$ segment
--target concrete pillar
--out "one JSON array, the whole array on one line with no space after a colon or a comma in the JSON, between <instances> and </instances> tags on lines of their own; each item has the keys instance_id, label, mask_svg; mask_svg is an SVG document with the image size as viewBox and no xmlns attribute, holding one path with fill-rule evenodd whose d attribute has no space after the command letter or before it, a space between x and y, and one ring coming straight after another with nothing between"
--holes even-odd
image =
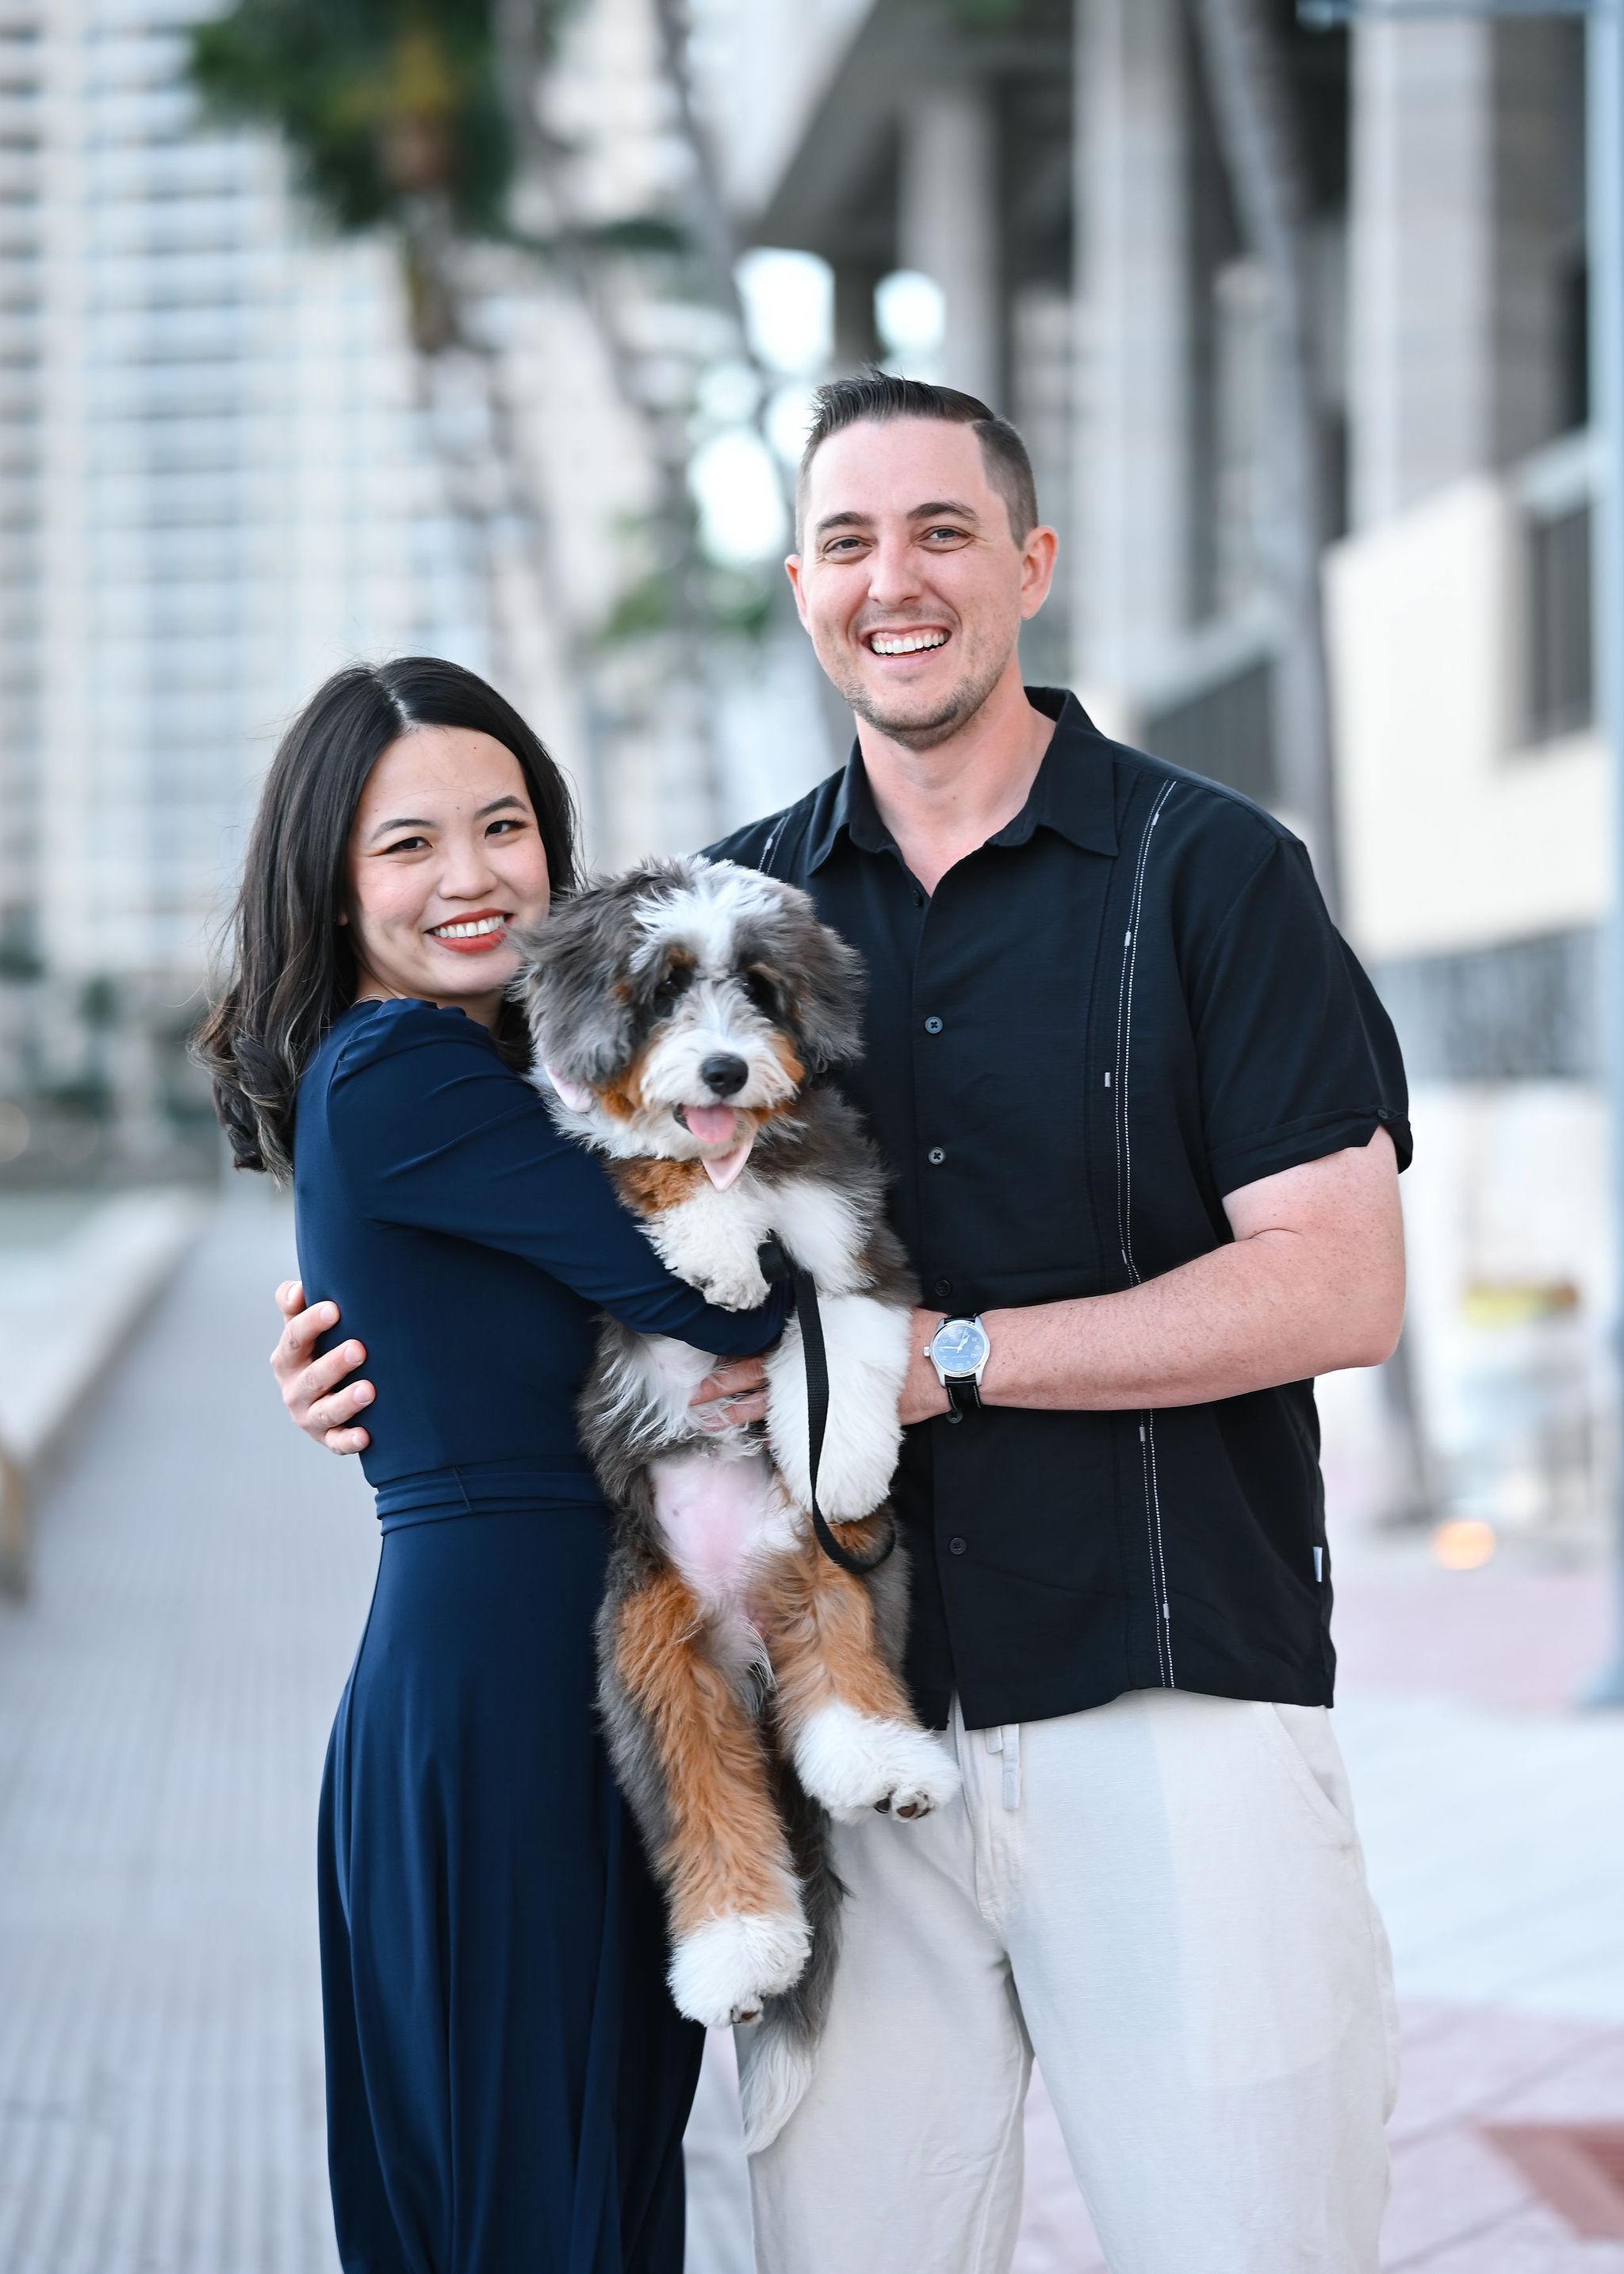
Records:
<instances>
[{"instance_id":1,"label":"concrete pillar","mask_svg":"<svg viewBox=\"0 0 1624 2274\"><path fill-rule=\"evenodd\" d=\"M1509 21L1495 26L1495 384L1494 443L1497 460L1508 463L1540 447L1576 421L1583 350L1576 293L1583 260L1585 176L1583 27L1576 23Z\"/></svg>"},{"instance_id":2,"label":"concrete pillar","mask_svg":"<svg viewBox=\"0 0 1624 2274\"><path fill-rule=\"evenodd\" d=\"M876 360L881 352L876 325L874 294L883 273L872 264L848 262L837 263L834 272L833 315L833 366L838 373L847 373Z\"/></svg>"},{"instance_id":3,"label":"concrete pillar","mask_svg":"<svg viewBox=\"0 0 1624 2274\"><path fill-rule=\"evenodd\" d=\"M924 90L906 102L901 117L898 245L899 266L928 274L942 289L945 301L945 328L939 365L940 380L1000 407L1003 362L998 285L998 200L996 121L988 89L963 82Z\"/></svg>"},{"instance_id":4,"label":"concrete pillar","mask_svg":"<svg viewBox=\"0 0 1624 2274\"><path fill-rule=\"evenodd\" d=\"M1079 397L1074 478L1076 679L1106 713L1128 725L1125 696L1144 665L1186 625L1190 602L1190 316L1186 52L1178 0L1076 0L1075 184Z\"/></svg>"},{"instance_id":5,"label":"concrete pillar","mask_svg":"<svg viewBox=\"0 0 1624 2274\"><path fill-rule=\"evenodd\" d=\"M1383 521L1438 488L1494 461L1493 27L1482 20L1358 25L1353 34L1353 141L1350 192L1350 433L1352 519L1357 527Z\"/></svg>"}]
</instances>

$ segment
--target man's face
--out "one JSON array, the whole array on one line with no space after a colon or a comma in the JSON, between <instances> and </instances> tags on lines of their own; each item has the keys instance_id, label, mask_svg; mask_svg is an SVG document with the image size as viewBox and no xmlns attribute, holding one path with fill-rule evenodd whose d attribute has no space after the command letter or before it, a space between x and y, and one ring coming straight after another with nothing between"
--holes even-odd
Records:
<instances>
[{"instance_id":1,"label":"man's face","mask_svg":"<svg viewBox=\"0 0 1624 2274\"><path fill-rule=\"evenodd\" d=\"M906 749L926 749L945 741L979 711L1015 657L1019 625L1041 605L1053 571L1054 532L1039 528L1017 543L1004 499L988 480L977 437L971 427L929 418L858 423L834 434L815 455L806 480L799 553L786 563L801 616L824 671L854 712Z\"/></svg>"}]
</instances>

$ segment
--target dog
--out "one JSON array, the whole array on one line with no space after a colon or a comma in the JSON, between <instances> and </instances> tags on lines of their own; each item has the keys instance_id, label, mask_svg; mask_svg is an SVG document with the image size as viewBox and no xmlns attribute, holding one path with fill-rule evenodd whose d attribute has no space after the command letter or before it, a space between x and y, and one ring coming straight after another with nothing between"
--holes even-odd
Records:
<instances>
[{"instance_id":1,"label":"dog","mask_svg":"<svg viewBox=\"0 0 1624 2274\"><path fill-rule=\"evenodd\" d=\"M803 2092L832 1982L840 1889L827 1853L828 1819L888 1809L908 1819L944 1803L959 1788L957 1765L915 1719L898 1674L906 1600L902 1554L884 1558L915 1283L883 1213L883 1176L873 1145L826 1077L860 1054L861 958L815 915L805 892L729 862L654 861L583 892L524 938L515 990L530 1020L537 1081L560 1128L595 1149L667 1267L720 1307L763 1303L775 1257L816 1283L829 1419L814 1478L804 1316L794 1317L768 1359L768 1420L744 1426L688 1403L715 1359L605 1319L578 1410L583 1443L618 1522L598 1632L600 1710L618 1773L666 1893L673 1951L668 1980L679 2010L707 2026L759 2019L741 2059L748 2145L768 2145Z\"/></svg>"}]
</instances>

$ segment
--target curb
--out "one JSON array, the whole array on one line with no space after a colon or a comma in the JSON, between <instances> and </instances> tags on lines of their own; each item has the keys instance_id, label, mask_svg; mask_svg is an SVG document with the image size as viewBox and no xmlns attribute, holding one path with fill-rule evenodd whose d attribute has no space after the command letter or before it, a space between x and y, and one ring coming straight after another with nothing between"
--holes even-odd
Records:
<instances>
[{"instance_id":1,"label":"curb","mask_svg":"<svg viewBox=\"0 0 1624 2274\"><path fill-rule=\"evenodd\" d=\"M30 1503L32 1482L80 1417L147 1306L177 1268L214 1207L213 1199L194 1191L169 1189L123 1195L96 1209L49 1254L49 1301L39 1308L22 1299L8 1307L0 1297L0 1593L15 1599L27 1595L31 1575Z\"/></svg>"}]
</instances>

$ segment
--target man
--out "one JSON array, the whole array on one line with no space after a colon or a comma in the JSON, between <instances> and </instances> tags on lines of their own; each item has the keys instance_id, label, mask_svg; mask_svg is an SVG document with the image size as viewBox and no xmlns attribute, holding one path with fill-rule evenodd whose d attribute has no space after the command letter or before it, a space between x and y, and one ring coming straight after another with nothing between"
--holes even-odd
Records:
<instances>
[{"instance_id":1,"label":"man","mask_svg":"<svg viewBox=\"0 0 1624 2274\"><path fill-rule=\"evenodd\" d=\"M1045 599L1056 556L1018 435L969 397L877 375L825 388L802 465L791 581L821 664L857 716L857 748L839 776L716 849L801 884L868 962L868 1053L846 1081L897 1175L893 1216L923 1284L895 1501L913 1565L909 1681L924 1717L950 1732L966 1778L964 1799L922 1823L838 1826L837 1863L849 1890L833 2007L808 2097L753 2170L758 2255L768 2274L989 2274L1008 2265L1019 2213L1021 2106L1035 2049L1113 2274L1374 2274L1396 2049L1387 1963L1327 1718L1334 1666L1312 1375L1387 1357L1402 1312L1402 1250L1395 1178L1410 1150L1402 1071L1389 1022L1327 916L1302 846L1245 800L1100 737L1071 697L1021 686L1017 634ZM307 1363L324 1312L291 1321L275 1359L295 1418L340 1450L354 1446L364 1389L332 1390L359 1346ZM745 1367L708 1387L748 1401L761 1377Z\"/></svg>"}]
</instances>

